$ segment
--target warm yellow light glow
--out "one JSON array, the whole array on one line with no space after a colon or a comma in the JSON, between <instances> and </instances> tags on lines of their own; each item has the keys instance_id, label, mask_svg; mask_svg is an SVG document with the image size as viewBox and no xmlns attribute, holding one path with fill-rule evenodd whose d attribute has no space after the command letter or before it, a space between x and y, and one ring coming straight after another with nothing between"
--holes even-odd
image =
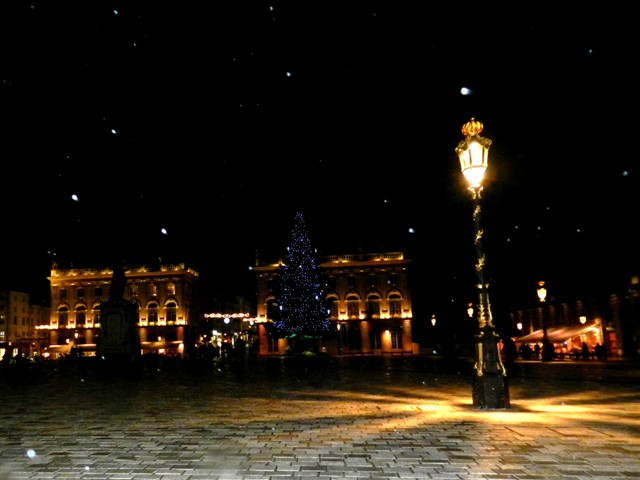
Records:
<instances>
[{"instance_id":1,"label":"warm yellow light glow","mask_svg":"<svg viewBox=\"0 0 640 480\"><path fill-rule=\"evenodd\" d=\"M522 322L517 322L516 326L519 331L521 331L523 327L523 326Z\"/></svg>"},{"instance_id":2,"label":"warm yellow light glow","mask_svg":"<svg viewBox=\"0 0 640 480\"><path fill-rule=\"evenodd\" d=\"M488 152L492 141L479 135L483 129L483 124L472 118L471 121L462 126L462 133L466 136L458 145L456 149L460 162L461 170L467 181L470 189L475 190L481 189L488 163Z\"/></svg>"},{"instance_id":3,"label":"warm yellow light glow","mask_svg":"<svg viewBox=\"0 0 640 480\"><path fill-rule=\"evenodd\" d=\"M545 287L544 288L545 282L543 281L539 281L538 284L537 294L540 301L541 302L545 302L547 294L547 291Z\"/></svg>"},{"instance_id":4,"label":"warm yellow light glow","mask_svg":"<svg viewBox=\"0 0 640 480\"><path fill-rule=\"evenodd\" d=\"M579 319L580 323L584 325L585 324L587 320L586 316L580 316Z\"/></svg>"},{"instance_id":5,"label":"warm yellow light glow","mask_svg":"<svg viewBox=\"0 0 640 480\"><path fill-rule=\"evenodd\" d=\"M247 313L233 313L229 314L221 313L205 313L204 316L206 318L249 318L251 314Z\"/></svg>"},{"instance_id":6,"label":"warm yellow light glow","mask_svg":"<svg viewBox=\"0 0 640 480\"><path fill-rule=\"evenodd\" d=\"M431 318L431 322L432 326L435 326L437 321L436 318L435 314L432 314Z\"/></svg>"}]
</instances>

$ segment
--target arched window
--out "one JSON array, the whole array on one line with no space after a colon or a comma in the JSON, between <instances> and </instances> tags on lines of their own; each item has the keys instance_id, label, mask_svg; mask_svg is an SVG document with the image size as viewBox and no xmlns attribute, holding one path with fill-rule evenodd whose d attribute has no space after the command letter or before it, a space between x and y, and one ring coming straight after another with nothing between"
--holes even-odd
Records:
<instances>
[{"instance_id":1,"label":"arched window","mask_svg":"<svg viewBox=\"0 0 640 480\"><path fill-rule=\"evenodd\" d=\"M86 307L81 305L82 306L77 306L76 309L75 314L76 326L83 325L85 324L86 320Z\"/></svg>"},{"instance_id":2,"label":"arched window","mask_svg":"<svg viewBox=\"0 0 640 480\"><path fill-rule=\"evenodd\" d=\"M98 304L93 307L92 315L93 313L93 320L94 324L99 324L101 320L101 306L102 305Z\"/></svg>"},{"instance_id":3,"label":"arched window","mask_svg":"<svg viewBox=\"0 0 640 480\"><path fill-rule=\"evenodd\" d=\"M68 322L68 315L69 311L68 307L64 306L63 306L59 308L57 312L58 316L58 325L59 327L64 326L66 326Z\"/></svg>"},{"instance_id":4,"label":"arched window","mask_svg":"<svg viewBox=\"0 0 640 480\"><path fill-rule=\"evenodd\" d=\"M360 301L357 295L349 295L347 298L347 312L349 318L358 318L360 312L359 305Z\"/></svg>"},{"instance_id":5,"label":"arched window","mask_svg":"<svg viewBox=\"0 0 640 480\"><path fill-rule=\"evenodd\" d=\"M329 313L329 317L332 318L337 319L339 314L338 303L338 298L334 295L329 295L331 296L327 297L325 305L328 306Z\"/></svg>"},{"instance_id":6,"label":"arched window","mask_svg":"<svg viewBox=\"0 0 640 480\"><path fill-rule=\"evenodd\" d=\"M400 317L402 313L402 300L401 296L397 293L390 294L388 299L389 301L389 311L391 317Z\"/></svg>"},{"instance_id":7,"label":"arched window","mask_svg":"<svg viewBox=\"0 0 640 480\"><path fill-rule=\"evenodd\" d=\"M367 315L372 318L379 318L380 314L380 296L376 294L372 294L367 297Z\"/></svg>"},{"instance_id":8,"label":"arched window","mask_svg":"<svg viewBox=\"0 0 640 480\"><path fill-rule=\"evenodd\" d=\"M173 322L175 323L177 319L177 306L175 302L170 302L166 304L166 316L167 322Z\"/></svg>"},{"instance_id":9,"label":"arched window","mask_svg":"<svg viewBox=\"0 0 640 480\"><path fill-rule=\"evenodd\" d=\"M158 319L158 304L154 302L153 302L147 305L148 312L148 319L149 323L157 323Z\"/></svg>"}]
</instances>

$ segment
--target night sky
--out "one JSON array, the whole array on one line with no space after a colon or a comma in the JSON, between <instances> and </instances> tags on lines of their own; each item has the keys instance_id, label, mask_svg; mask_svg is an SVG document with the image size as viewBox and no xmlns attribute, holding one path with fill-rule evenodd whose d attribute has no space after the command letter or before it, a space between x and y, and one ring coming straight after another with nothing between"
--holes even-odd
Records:
<instances>
[{"instance_id":1,"label":"night sky","mask_svg":"<svg viewBox=\"0 0 640 480\"><path fill-rule=\"evenodd\" d=\"M0 191L3 206L1 270L4 288L46 290L52 260L61 267L96 267L113 263L187 262L199 268L208 296L255 298L255 277L251 269L257 254L264 260L283 258L296 210L303 212L319 254L403 251L414 260L413 300L424 313L472 300L475 255L471 203L455 152L463 124L473 117L485 124L483 135L493 140L483 210L488 275L495 302L507 308L534 302L537 280L546 279L550 295L561 298L602 294L625 285L631 275L640 273L638 241L637 77L638 39L633 8L608 2L566 11L538 4L495 6L408 1L253 1L207 2L7 0L0 2L0 158L4 167Z\"/></svg>"}]
</instances>

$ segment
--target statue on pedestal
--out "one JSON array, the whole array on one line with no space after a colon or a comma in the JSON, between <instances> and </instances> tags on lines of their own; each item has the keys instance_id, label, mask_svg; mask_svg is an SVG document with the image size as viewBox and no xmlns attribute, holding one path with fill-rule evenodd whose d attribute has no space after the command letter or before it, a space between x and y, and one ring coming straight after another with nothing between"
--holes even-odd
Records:
<instances>
[{"instance_id":1,"label":"statue on pedestal","mask_svg":"<svg viewBox=\"0 0 640 480\"><path fill-rule=\"evenodd\" d=\"M140 354L140 342L137 330L137 311L138 307L135 302L123 299L127 280L123 265L117 264L114 268L109 296L109 300L101 305L101 332L97 346L97 354L104 360L129 363L136 360Z\"/></svg>"}]
</instances>

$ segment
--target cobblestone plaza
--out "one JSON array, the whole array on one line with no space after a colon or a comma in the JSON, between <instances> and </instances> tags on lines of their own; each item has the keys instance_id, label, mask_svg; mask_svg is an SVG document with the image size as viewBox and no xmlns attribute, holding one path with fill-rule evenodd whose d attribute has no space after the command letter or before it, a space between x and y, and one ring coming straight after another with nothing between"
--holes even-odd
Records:
<instances>
[{"instance_id":1,"label":"cobblestone plaza","mask_svg":"<svg viewBox=\"0 0 640 480\"><path fill-rule=\"evenodd\" d=\"M280 479L284 478L417 479L640 479L640 367L630 362L519 362L510 368L510 410L477 410L472 407L470 369L466 362L447 363L424 358L338 358L316 359L275 358L248 362L218 361L210 365L190 365L185 362L148 364L125 371L97 370L78 363L57 362L40 368L24 367L24 372L2 370L0 421L0 479Z\"/></svg>"}]
</instances>

